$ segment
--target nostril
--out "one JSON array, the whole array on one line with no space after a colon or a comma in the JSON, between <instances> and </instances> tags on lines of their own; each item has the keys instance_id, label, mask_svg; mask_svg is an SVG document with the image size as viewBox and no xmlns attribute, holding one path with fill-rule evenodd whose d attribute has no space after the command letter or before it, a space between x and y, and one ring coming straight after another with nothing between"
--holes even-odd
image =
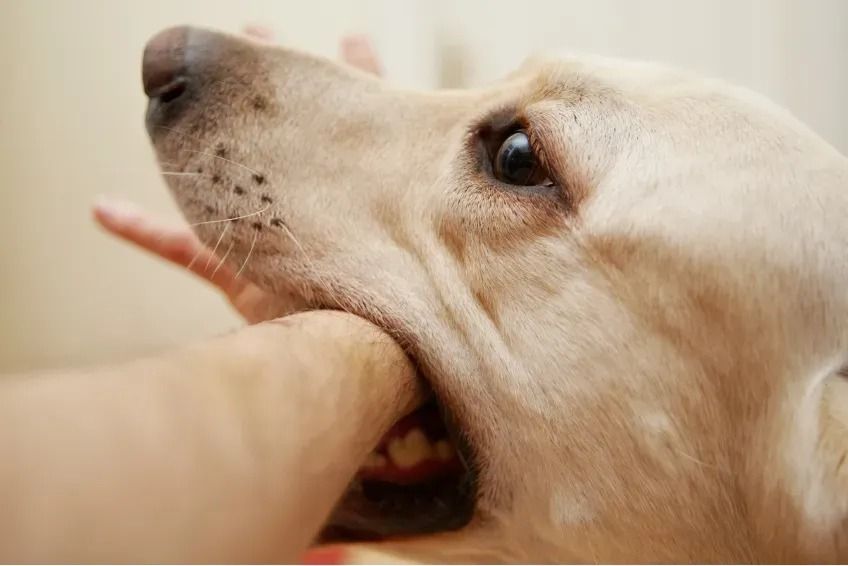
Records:
<instances>
[{"instance_id":1,"label":"nostril","mask_svg":"<svg viewBox=\"0 0 848 566\"><path fill-rule=\"evenodd\" d=\"M186 75L186 54L188 42L189 29L184 27L169 29L159 33L149 41L144 51L142 65L142 79L145 93L150 97L168 97L172 100L185 90L185 84L179 84Z\"/></svg>"},{"instance_id":2,"label":"nostril","mask_svg":"<svg viewBox=\"0 0 848 566\"><path fill-rule=\"evenodd\" d=\"M180 77L161 87L154 93L151 95L158 98L163 103L168 103L173 101L180 97L186 90L186 80Z\"/></svg>"}]
</instances>

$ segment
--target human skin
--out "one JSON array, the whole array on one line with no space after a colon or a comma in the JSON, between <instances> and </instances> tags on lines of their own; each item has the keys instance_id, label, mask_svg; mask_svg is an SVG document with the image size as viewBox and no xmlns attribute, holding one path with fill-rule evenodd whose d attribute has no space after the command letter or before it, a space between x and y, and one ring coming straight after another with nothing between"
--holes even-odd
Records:
<instances>
[{"instance_id":1,"label":"human skin","mask_svg":"<svg viewBox=\"0 0 848 566\"><path fill-rule=\"evenodd\" d=\"M0 562L295 562L308 547L367 454L395 421L413 408L420 395L414 371L400 347L372 324L344 312L312 311L253 326L151 358L90 370L59 371L0 379L0 541Z\"/></svg>"}]
</instances>

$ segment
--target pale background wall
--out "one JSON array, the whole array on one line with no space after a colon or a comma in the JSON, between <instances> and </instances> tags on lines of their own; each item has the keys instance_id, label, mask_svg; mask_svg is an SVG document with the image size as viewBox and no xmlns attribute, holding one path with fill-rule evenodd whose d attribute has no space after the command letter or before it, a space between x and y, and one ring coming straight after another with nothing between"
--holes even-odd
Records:
<instances>
[{"instance_id":1,"label":"pale background wall","mask_svg":"<svg viewBox=\"0 0 848 566\"><path fill-rule=\"evenodd\" d=\"M96 0L0 0L0 372L123 358L231 328L238 321L216 294L185 274L105 236L89 220L89 205L98 193L120 194L166 216L178 216L156 170L143 128L144 98L140 89L139 64L144 40L163 27L186 22L236 31L245 23L260 22L275 27L285 43L333 56L339 35L353 30L372 33L391 79L416 88L485 83L512 69L534 49L562 49L664 61L733 80L761 91L787 106L840 149L848 153L848 2L840 0L689 0L501 1L467 0L273 1L147 0L143 2Z\"/></svg>"}]
</instances>

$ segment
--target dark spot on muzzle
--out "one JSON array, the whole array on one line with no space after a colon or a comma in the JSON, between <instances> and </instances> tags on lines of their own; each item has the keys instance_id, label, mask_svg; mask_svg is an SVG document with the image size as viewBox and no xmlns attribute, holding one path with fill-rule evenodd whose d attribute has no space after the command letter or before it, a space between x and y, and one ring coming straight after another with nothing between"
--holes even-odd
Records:
<instances>
[{"instance_id":1,"label":"dark spot on muzzle","mask_svg":"<svg viewBox=\"0 0 848 566\"><path fill-rule=\"evenodd\" d=\"M266 98L262 96L258 95L253 97L251 104L253 109L261 112L267 110L268 106L268 102Z\"/></svg>"}]
</instances>

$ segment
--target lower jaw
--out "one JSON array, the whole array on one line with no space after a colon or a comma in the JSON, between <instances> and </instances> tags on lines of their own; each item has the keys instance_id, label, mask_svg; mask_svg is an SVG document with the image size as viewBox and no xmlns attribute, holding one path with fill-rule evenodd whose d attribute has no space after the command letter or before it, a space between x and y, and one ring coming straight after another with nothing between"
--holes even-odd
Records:
<instances>
[{"instance_id":1,"label":"lower jaw","mask_svg":"<svg viewBox=\"0 0 848 566\"><path fill-rule=\"evenodd\" d=\"M419 535L456 530L468 524L473 516L476 498L476 475L466 456L467 451L461 445L457 451L458 458L449 472L418 479L413 482L388 481L359 476L353 480L318 538L319 543L383 540L390 537ZM438 406L433 401L423 411L439 411ZM459 439L453 438L455 447Z\"/></svg>"}]
</instances>

